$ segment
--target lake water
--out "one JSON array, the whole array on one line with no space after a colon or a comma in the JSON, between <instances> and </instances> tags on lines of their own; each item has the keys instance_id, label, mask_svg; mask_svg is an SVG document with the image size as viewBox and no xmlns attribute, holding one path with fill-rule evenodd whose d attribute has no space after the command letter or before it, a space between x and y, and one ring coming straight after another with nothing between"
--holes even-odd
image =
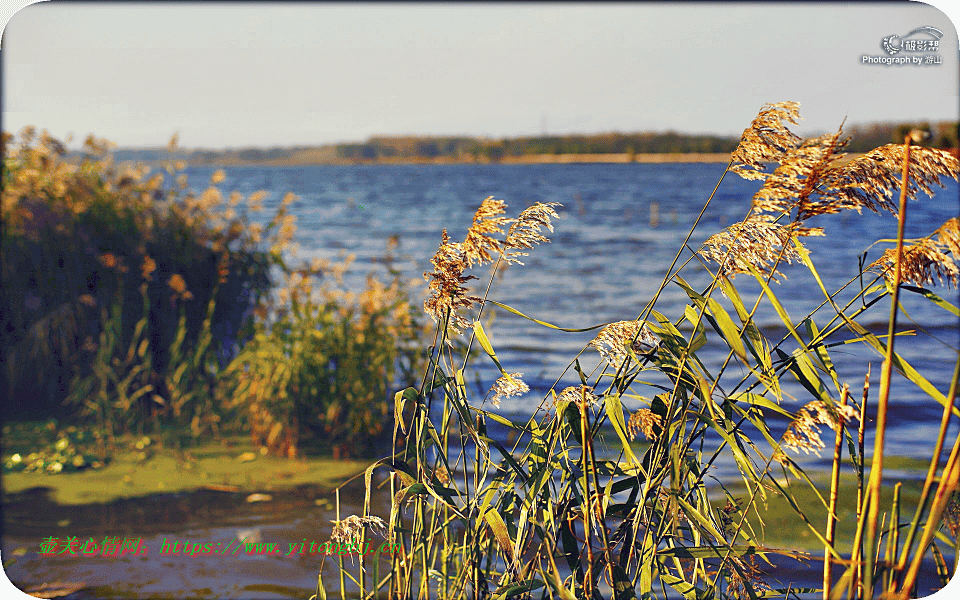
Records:
<instances>
[{"instance_id":1,"label":"lake water","mask_svg":"<svg viewBox=\"0 0 960 600\"><path fill-rule=\"evenodd\" d=\"M723 172L724 164L683 164L463 165L389 165L229 168L221 189L250 193L260 189L270 192L263 215L270 215L287 191L299 195L291 210L298 216L300 257L336 258L346 252L357 256L349 283L359 288L370 270L384 272L382 261L389 237L400 237L399 260L394 263L414 285L415 298L421 302L426 293L425 273L445 227L453 240L462 240L481 201L489 195L506 201L510 217L535 202L561 202L550 243L532 249L523 266L512 267L494 285L489 296L530 316L567 328L581 328L608 322L636 318L655 292L682 241ZM562 333L499 310L488 331L505 369L523 374L532 391L524 397L504 400L501 412L512 417L527 417L559 377L560 388L580 382L568 365L597 332ZM813 225L825 227L826 236L805 239L828 290L834 292L858 273L859 256L879 239L896 237L896 220L893 215L849 212L815 219ZM957 317L908 292L903 299L909 318L902 316L903 329L916 329L921 335L898 339L896 350L945 394L958 351ZM941 408L907 380L897 376L892 396L895 400L887 446L892 454L924 458L930 451L916 440L933 440ZM689 244L694 249L710 235L745 217L758 184L727 174ZM908 207L907 237L925 237L958 212L958 185L951 179L932 199L923 194ZM795 264L780 268L788 278L773 288L795 321L817 307L823 298L807 268ZM845 347L834 350L834 363L852 390L859 390L870 362L877 387L881 357L867 348ZM675 322L681 315L688 296L673 283L663 292L655 308ZM768 338L777 342L786 330L767 303L755 317ZM889 303L879 302L860 321L875 333L885 334ZM703 290L711 277L694 261L681 274L696 289ZM484 356L478 361L481 397L499 374ZM734 280L749 307L760 287L745 274ZM727 348L711 343L700 355L714 370L721 364ZM202 190L214 169L192 168L189 172L191 187ZM791 410L810 400L800 387L787 387L797 400L785 399ZM579 358L588 374L600 357L590 349ZM490 268L475 269L475 289L486 284ZM743 377L741 370L729 368L720 388ZM822 327L834 315L822 308L813 318ZM939 287L936 292L956 304L956 290ZM866 264L878 258L886 246L870 248Z\"/></svg>"},{"instance_id":2,"label":"lake water","mask_svg":"<svg viewBox=\"0 0 960 600\"><path fill-rule=\"evenodd\" d=\"M588 165L449 165L269 167L228 168L222 191L269 191L262 217L271 215L287 191L299 195L291 210L298 216L300 256L336 259L345 252L357 256L347 284L360 288L369 270L385 273L383 261L390 236L400 236L395 267L414 283L414 295L419 303L426 295L423 275L446 227L453 240L463 239L478 204L489 195L507 201L509 217L536 201L562 203L550 243L532 249L523 266L510 267L494 284L490 297L534 317L571 329L635 318L655 292L667 268L725 167L717 164L592 164ZM203 558L125 559L113 565L82 561L52 564L30 553L6 571L23 579L81 581L127 596L282 598L308 596L319 568L319 561L246 557L234 562ZM97 509L102 524L88 520L81 509L48 508L53 520L66 518L100 533L138 535L157 548L166 536L216 543L229 541L240 527L257 527L266 541L328 540L331 512L313 504L314 495L276 496L283 501L241 512L238 501L197 496L135 501ZM527 418L559 377L559 389L579 382L567 365L597 333L559 333L499 310L488 330L504 368L522 374L533 391L522 397L505 400L500 411L516 421ZM814 260L831 292L858 273L858 256L877 239L895 237L897 223L891 215L845 213L819 219L827 236L808 239ZM946 392L959 345L956 317L907 292L903 326L924 334L898 339L897 350L941 391ZM938 405L905 379L895 375L887 447L890 454L928 459L941 412ZM689 244L695 248L708 236L745 217L757 185L728 174ZM923 195L908 208L908 237L925 236L958 213L958 184L951 182L932 199ZM782 268L788 279L774 289L795 321L819 305L822 295L802 265ZM843 380L858 391L869 363L878 389L881 358L869 349L844 346L831 352ZM44 522L18 525L16 537L6 537L4 550L21 545L31 548L53 527ZM656 309L676 322L688 299L678 286L669 285L659 299ZM777 342L785 331L772 310L761 310L756 317L766 337ZM885 333L888 305L882 301L860 320L875 333ZM497 375L484 356L477 359L478 401ZM700 354L709 369L717 371L726 349L712 341ZM711 277L693 262L682 274L696 289L703 289ZM785 407L794 410L811 399L797 386L786 385ZM202 191L214 169L192 167L188 172L191 187ZM734 280L748 305L756 298L757 286L742 275ZM819 575L786 570L777 575L815 585ZM797 458L812 470L825 469L827 459L801 455ZM599 363L599 356L590 349L579 358L586 373ZM720 384L724 389L744 376L739 368L729 368ZM916 473L887 469L887 479L915 477ZM936 292L956 303L957 291L937 287ZM347 512L356 512L356 496L344 495ZM832 316L823 309L813 317L824 325ZM489 266L474 272L485 286ZM871 248L867 262L879 257L883 248ZM782 432L786 424L770 419L772 429ZM732 468L719 463L719 473Z\"/></svg>"}]
</instances>

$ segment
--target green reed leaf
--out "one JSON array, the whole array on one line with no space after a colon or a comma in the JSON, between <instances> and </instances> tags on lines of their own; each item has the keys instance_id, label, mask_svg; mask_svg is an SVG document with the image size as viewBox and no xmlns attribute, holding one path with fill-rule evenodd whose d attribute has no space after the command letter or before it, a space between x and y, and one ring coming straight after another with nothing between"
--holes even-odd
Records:
<instances>
[{"instance_id":1,"label":"green reed leaf","mask_svg":"<svg viewBox=\"0 0 960 600\"><path fill-rule=\"evenodd\" d=\"M744 556L774 554L796 558L804 558L805 554L795 551L774 549L753 545L736 545L680 547L668 548L658 550L658 556L664 556L693 559L718 558L727 555Z\"/></svg>"},{"instance_id":2,"label":"green reed leaf","mask_svg":"<svg viewBox=\"0 0 960 600\"><path fill-rule=\"evenodd\" d=\"M792 355L788 355L777 348L778 355L798 381L810 394L829 405L833 404L830 394L816 370L809 356L806 352L802 352L798 349Z\"/></svg>"},{"instance_id":3,"label":"green reed leaf","mask_svg":"<svg viewBox=\"0 0 960 600\"><path fill-rule=\"evenodd\" d=\"M493 361L501 372L502 373L507 374L496 356L493 346L485 332L480 321L474 321L472 325L477 339L481 346L487 354Z\"/></svg>"},{"instance_id":4,"label":"green reed leaf","mask_svg":"<svg viewBox=\"0 0 960 600\"><path fill-rule=\"evenodd\" d=\"M498 441L483 435L479 435L478 439L497 449L510 467L520 478L521 482L526 482L528 478L521 465L516 460L512 453L507 449Z\"/></svg>"},{"instance_id":5,"label":"green reed leaf","mask_svg":"<svg viewBox=\"0 0 960 600\"><path fill-rule=\"evenodd\" d=\"M743 341L741 332L725 309L714 298L705 298L698 293L681 278L677 276L675 281L681 286L698 308L704 311L704 316L715 330L721 335L727 344L742 361L747 363L746 349Z\"/></svg>"},{"instance_id":6,"label":"green reed leaf","mask_svg":"<svg viewBox=\"0 0 960 600\"><path fill-rule=\"evenodd\" d=\"M492 597L492 600L503 600L544 587L545 584L541 580L531 579L517 583L512 583L497 589Z\"/></svg>"},{"instance_id":7,"label":"green reed leaf","mask_svg":"<svg viewBox=\"0 0 960 600\"><path fill-rule=\"evenodd\" d=\"M625 454L630 460L634 464L638 466L641 464L631 447L627 435L627 429L623 414L623 410L619 395L607 394L604 398L606 413L609 418L611 423L621 442L621 446Z\"/></svg>"},{"instance_id":8,"label":"green reed leaf","mask_svg":"<svg viewBox=\"0 0 960 600\"><path fill-rule=\"evenodd\" d=\"M485 410L477 409L477 410L488 418L494 421L511 428L515 430L521 430L522 427L514 423L508 419L499 414Z\"/></svg>"},{"instance_id":9,"label":"green reed leaf","mask_svg":"<svg viewBox=\"0 0 960 600\"><path fill-rule=\"evenodd\" d=\"M394 396L394 401L395 409L394 413L395 417L395 423L399 425L401 430L405 436L408 432L408 422L403 417L405 406L410 403L415 406L420 395L414 387L409 387L401 391L396 392Z\"/></svg>"},{"instance_id":10,"label":"green reed leaf","mask_svg":"<svg viewBox=\"0 0 960 600\"><path fill-rule=\"evenodd\" d=\"M829 374L837 390L841 388L838 374L830 356L826 345L821 343L816 343L812 348L814 355L819 361L825 372ZM812 319L807 318L804 323L809 337L812 342L820 339L821 333Z\"/></svg>"},{"instance_id":11,"label":"green reed leaf","mask_svg":"<svg viewBox=\"0 0 960 600\"><path fill-rule=\"evenodd\" d=\"M794 416L790 412L784 409L774 402L761 395L747 392L738 394L729 398L734 402L743 402L754 406L758 406L778 413L792 420Z\"/></svg>"},{"instance_id":12,"label":"green reed leaf","mask_svg":"<svg viewBox=\"0 0 960 600\"><path fill-rule=\"evenodd\" d=\"M634 587L625 570L618 564L614 564L611 569L613 580L614 600L628 600L635 599L636 595Z\"/></svg>"},{"instance_id":13,"label":"green reed leaf","mask_svg":"<svg viewBox=\"0 0 960 600\"><path fill-rule=\"evenodd\" d=\"M717 530L712 520L704 515L696 508L683 498L681 494L676 494L674 497L688 518L693 520L707 533L714 537L721 545L725 544L725 539L722 533Z\"/></svg>"},{"instance_id":14,"label":"green reed leaf","mask_svg":"<svg viewBox=\"0 0 960 600\"><path fill-rule=\"evenodd\" d=\"M932 398L946 408L950 408L954 416L960 417L960 409L951 405L944 394L937 389L902 357L895 351L892 355L893 365L899 373L915 384ZM868 344L882 356L886 355L886 345L875 335L871 333L855 321L846 318L845 322L849 328L863 337Z\"/></svg>"},{"instance_id":15,"label":"green reed leaf","mask_svg":"<svg viewBox=\"0 0 960 600\"><path fill-rule=\"evenodd\" d=\"M757 281L759 282L769 301L792 337L798 342L801 347L807 346L796 330L793 324L794 322L767 283L767 278L751 265L747 265Z\"/></svg>"},{"instance_id":16,"label":"green reed leaf","mask_svg":"<svg viewBox=\"0 0 960 600\"><path fill-rule=\"evenodd\" d=\"M484 302L489 302L514 314L549 328L561 331L574 333L591 331L608 325L610 323L601 323L601 324L585 328L578 329L574 328L564 328L533 318L505 304L492 300L488 299Z\"/></svg>"},{"instance_id":17,"label":"green reed leaf","mask_svg":"<svg viewBox=\"0 0 960 600\"><path fill-rule=\"evenodd\" d=\"M497 541L502 551L509 557L511 561L515 560L512 543L505 523L499 512L493 508L489 508L484 514L484 519Z\"/></svg>"},{"instance_id":18,"label":"green reed leaf","mask_svg":"<svg viewBox=\"0 0 960 600\"><path fill-rule=\"evenodd\" d=\"M575 536L572 530L572 524L571 520L565 518L561 518L560 532L563 549L563 555L571 572L576 572L579 580L583 580L583 572L581 563L579 559L579 546Z\"/></svg>"},{"instance_id":19,"label":"green reed leaf","mask_svg":"<svg viewBox=\"0 0 960 600\"><path fill-rule=\"evenodd\" d=\"M938 306L958 317L960 317L960 309L955 305L948 302L929 289L903 284L900 288L906 290L916 293L925 297L933 303Z\"/></svg>"},{"instance_id":20,"label":"green reed leaf","mask_svg":"<svg viewBox=\"0 0 960 600\"><path fill-rule=\"evenodd\" d=\"M661 580L681 594L687 600L696 600L710 597L710 594L704 589L698 587L684 579L671 574L664 569L661 569L659 576Z\"/></svg>"}]
</instances>

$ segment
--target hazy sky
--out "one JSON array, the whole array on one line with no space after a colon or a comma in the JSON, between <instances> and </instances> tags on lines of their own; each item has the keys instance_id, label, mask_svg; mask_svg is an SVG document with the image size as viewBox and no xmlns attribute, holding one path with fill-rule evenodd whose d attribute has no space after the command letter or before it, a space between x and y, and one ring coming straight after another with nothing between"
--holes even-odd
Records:
<instances>
[{"instance_id":1,"label":"hazy sky","mask_svg":"<svg viewBox=\"0 0 960 600\"><path fill-rule=\"evenodd\" d=\"M933 6L917 3L512 4L356 4L92 3L71 1L34 4L15 14L3 32L3 130L15 132L28 124L82 140L89 132L124 145L163 146L176 131L185 147L314 144L365 139L376 134L452 134L510 136L610 131L666 130L738 134L766 102L799 100L804 118L800 134L835 129L845 117L848 124L884 120L956 120L960 111L957 30L948 16ZM890 57L880 46L884 38L907 34L924 25L942 30L938 53L899 52L896 57L936 54L941 65L862 64L863 55Z\"/></svg>"}]
</instances>

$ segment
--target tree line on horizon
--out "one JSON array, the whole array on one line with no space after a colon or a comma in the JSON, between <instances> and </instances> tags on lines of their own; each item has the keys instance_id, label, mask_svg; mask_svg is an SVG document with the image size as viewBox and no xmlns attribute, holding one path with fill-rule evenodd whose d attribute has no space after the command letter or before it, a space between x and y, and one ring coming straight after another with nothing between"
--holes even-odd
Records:
<instances>
[{"instance_id":1,"label":"tree line on horizon","mask_svg":"<svg viewBox=\"0 0 960 600\"><path fill-rule=\"evenodd\" d=\"M736 148L740 137L708 134L690 134L667 131L630 133L612 132L588 134L548 135L494 139L481 137L459 136L372 136L365 141L311 146L307 145L238 148L234 149L177 149L178 158L196 165L285 164L335 164L340 163L448 160L474 162L495 162L512 157L543 155L728 153ZM850 139L845 150L852 153L865 152L880 145L903 139L904 132L914 129L926 130L930 134L922 145L943 149L958 148L960 123L947 121L935 123L873 123L850 126L846 131ZM148 162L169 158L169 150L122 148L115 152L116 160Z\"/></svg>"}]
</instances>

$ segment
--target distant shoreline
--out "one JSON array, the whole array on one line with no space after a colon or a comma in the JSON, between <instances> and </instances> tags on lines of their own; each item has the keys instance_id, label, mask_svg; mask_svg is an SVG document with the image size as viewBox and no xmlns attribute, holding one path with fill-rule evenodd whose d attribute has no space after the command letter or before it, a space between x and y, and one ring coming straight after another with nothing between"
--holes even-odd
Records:
<instances>
[{"instance_id":1,"label":"distant shoreline","mask_svg":"<svg viewBox=\"0 0 960 600\"><path fill-rule=\"evenodd\" d=\"M625 153L621 154L546 154L526 155L515 157L505 157L500 163L542 164L571 163L629 163L633 162L642 163L725 163L730 161L730 153Z\"/></svg>"},{"instance_id":2,"label":"distant shoreline","mask_svg":"<svg viewBox=\"0 0 960 600\"><path fill-rule=\"evenodd\" d=\"M413 158L341 159L312 160L305 158L300 160L290 157L268 160L247 161L232 157L225 157L221 160L201 161L188 161L191 166L299 166L322 165L384 165L423 164L559 164L644 163L727 163L730 159L730 153L606 153L602 154L534 154L515 156L505 156L497 162L483 158L476 160L471 157L459 159L446 157L428 158Z\"/></svg>"}]
</instances>

